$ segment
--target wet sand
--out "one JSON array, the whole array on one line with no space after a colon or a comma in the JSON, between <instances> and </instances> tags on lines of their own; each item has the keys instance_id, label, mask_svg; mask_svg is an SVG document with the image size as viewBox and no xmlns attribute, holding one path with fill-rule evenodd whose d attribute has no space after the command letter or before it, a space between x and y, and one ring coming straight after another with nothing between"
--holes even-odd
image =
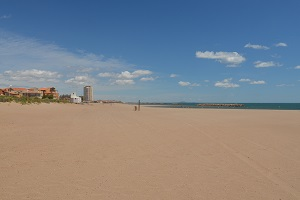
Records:
<instances>
[{"instance_id":1,"label":"wet sand","mask_svg":"<svg viewBox=\"0 0 300 200\"><path fill-rule=\"evenodd\" d=\"M234 200L293 200L300 199L300 111L192 109L181 109L142 107L140 112L135 112L132 105L115 104L111 105L94 104L88 105L57 104L23 105L11 103L0 103L0 199L6 200L39 199L44 200L63 199L61 200L98 199L149 199L180 200L184 199L215 200L223 199Z\"/></svg>"}]
</instances>

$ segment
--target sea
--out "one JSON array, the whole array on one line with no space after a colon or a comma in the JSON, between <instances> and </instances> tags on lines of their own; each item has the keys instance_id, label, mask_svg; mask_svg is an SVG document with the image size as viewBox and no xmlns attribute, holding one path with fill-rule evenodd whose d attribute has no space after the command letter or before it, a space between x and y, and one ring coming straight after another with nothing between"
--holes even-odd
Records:
<instances>
[{"instance_id":1,"label":"sea","mask_svg":"<svg viewBox=\"0 0 300 200\"><path fill-rule=\"evenodd\" d=\"M215 106L199 106L199 105L204 103L190 103L182 102L180 103L142 103L142 105L146 105L153 106L168 108L184 108L209 109L250 109L269 110L300 110L300 103L211 103L211 104L243 104L243 106L241 107L235 107L219 106L221 107ZM205 104L210 104L209 102Z\"/></svg>"}]
</instances>

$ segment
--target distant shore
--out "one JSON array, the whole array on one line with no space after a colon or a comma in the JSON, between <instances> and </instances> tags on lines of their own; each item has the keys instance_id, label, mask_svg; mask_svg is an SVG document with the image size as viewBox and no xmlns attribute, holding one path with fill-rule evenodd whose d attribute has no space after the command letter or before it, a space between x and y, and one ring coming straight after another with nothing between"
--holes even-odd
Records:
<instances>
[{"instance_id":1,"label":"distant shore","mask_svg":"<svg viewBox=\"0 0 300 200\"><path fill-rule=\"evenodd\" d=\"M159 107L174 108L199 108L218 109L248 109L269 110L300 110L300 103L143 103L142 105L155 107L155 106Z\"/></svg>"}]
</instances>

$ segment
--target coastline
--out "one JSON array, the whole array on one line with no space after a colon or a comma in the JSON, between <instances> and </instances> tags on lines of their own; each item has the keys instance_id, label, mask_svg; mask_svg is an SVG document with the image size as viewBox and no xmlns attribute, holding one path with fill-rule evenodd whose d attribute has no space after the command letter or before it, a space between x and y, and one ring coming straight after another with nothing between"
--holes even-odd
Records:
<instances>
[{"instance_id":1,"label":"coastline","mask_svg":"<svg viewBox=\"0 0 300 200\"><path fill-rule=\"evenodd\" d=\"M0 193L3 199L156 199L256 199L298 199L300 194L299 168L300 146L300 112L291 110L209 109L193 109L161 108L141 106L141 111L134 111L133 105L121 104L89 104L85 105L63 104L49 104L27 105L0 103L1 114L0 119Z\"/></svg>"}]
</instances>

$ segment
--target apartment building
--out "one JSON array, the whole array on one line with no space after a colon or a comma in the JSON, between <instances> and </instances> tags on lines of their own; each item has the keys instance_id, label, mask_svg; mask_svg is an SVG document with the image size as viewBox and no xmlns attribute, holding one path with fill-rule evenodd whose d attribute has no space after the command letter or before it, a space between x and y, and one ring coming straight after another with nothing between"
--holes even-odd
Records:
<instances>
[{"instance_id":1,"label":"apartment building","mask_svg":"<svg viewBox=\"0 0 300 200\"><path fill-rule=\"evenodd\" d=\"M84 88L83 95L84 93L83 100L88 102L93 101L93 90L92 86L85 86Z\"/></svg>"}]
</instances>

